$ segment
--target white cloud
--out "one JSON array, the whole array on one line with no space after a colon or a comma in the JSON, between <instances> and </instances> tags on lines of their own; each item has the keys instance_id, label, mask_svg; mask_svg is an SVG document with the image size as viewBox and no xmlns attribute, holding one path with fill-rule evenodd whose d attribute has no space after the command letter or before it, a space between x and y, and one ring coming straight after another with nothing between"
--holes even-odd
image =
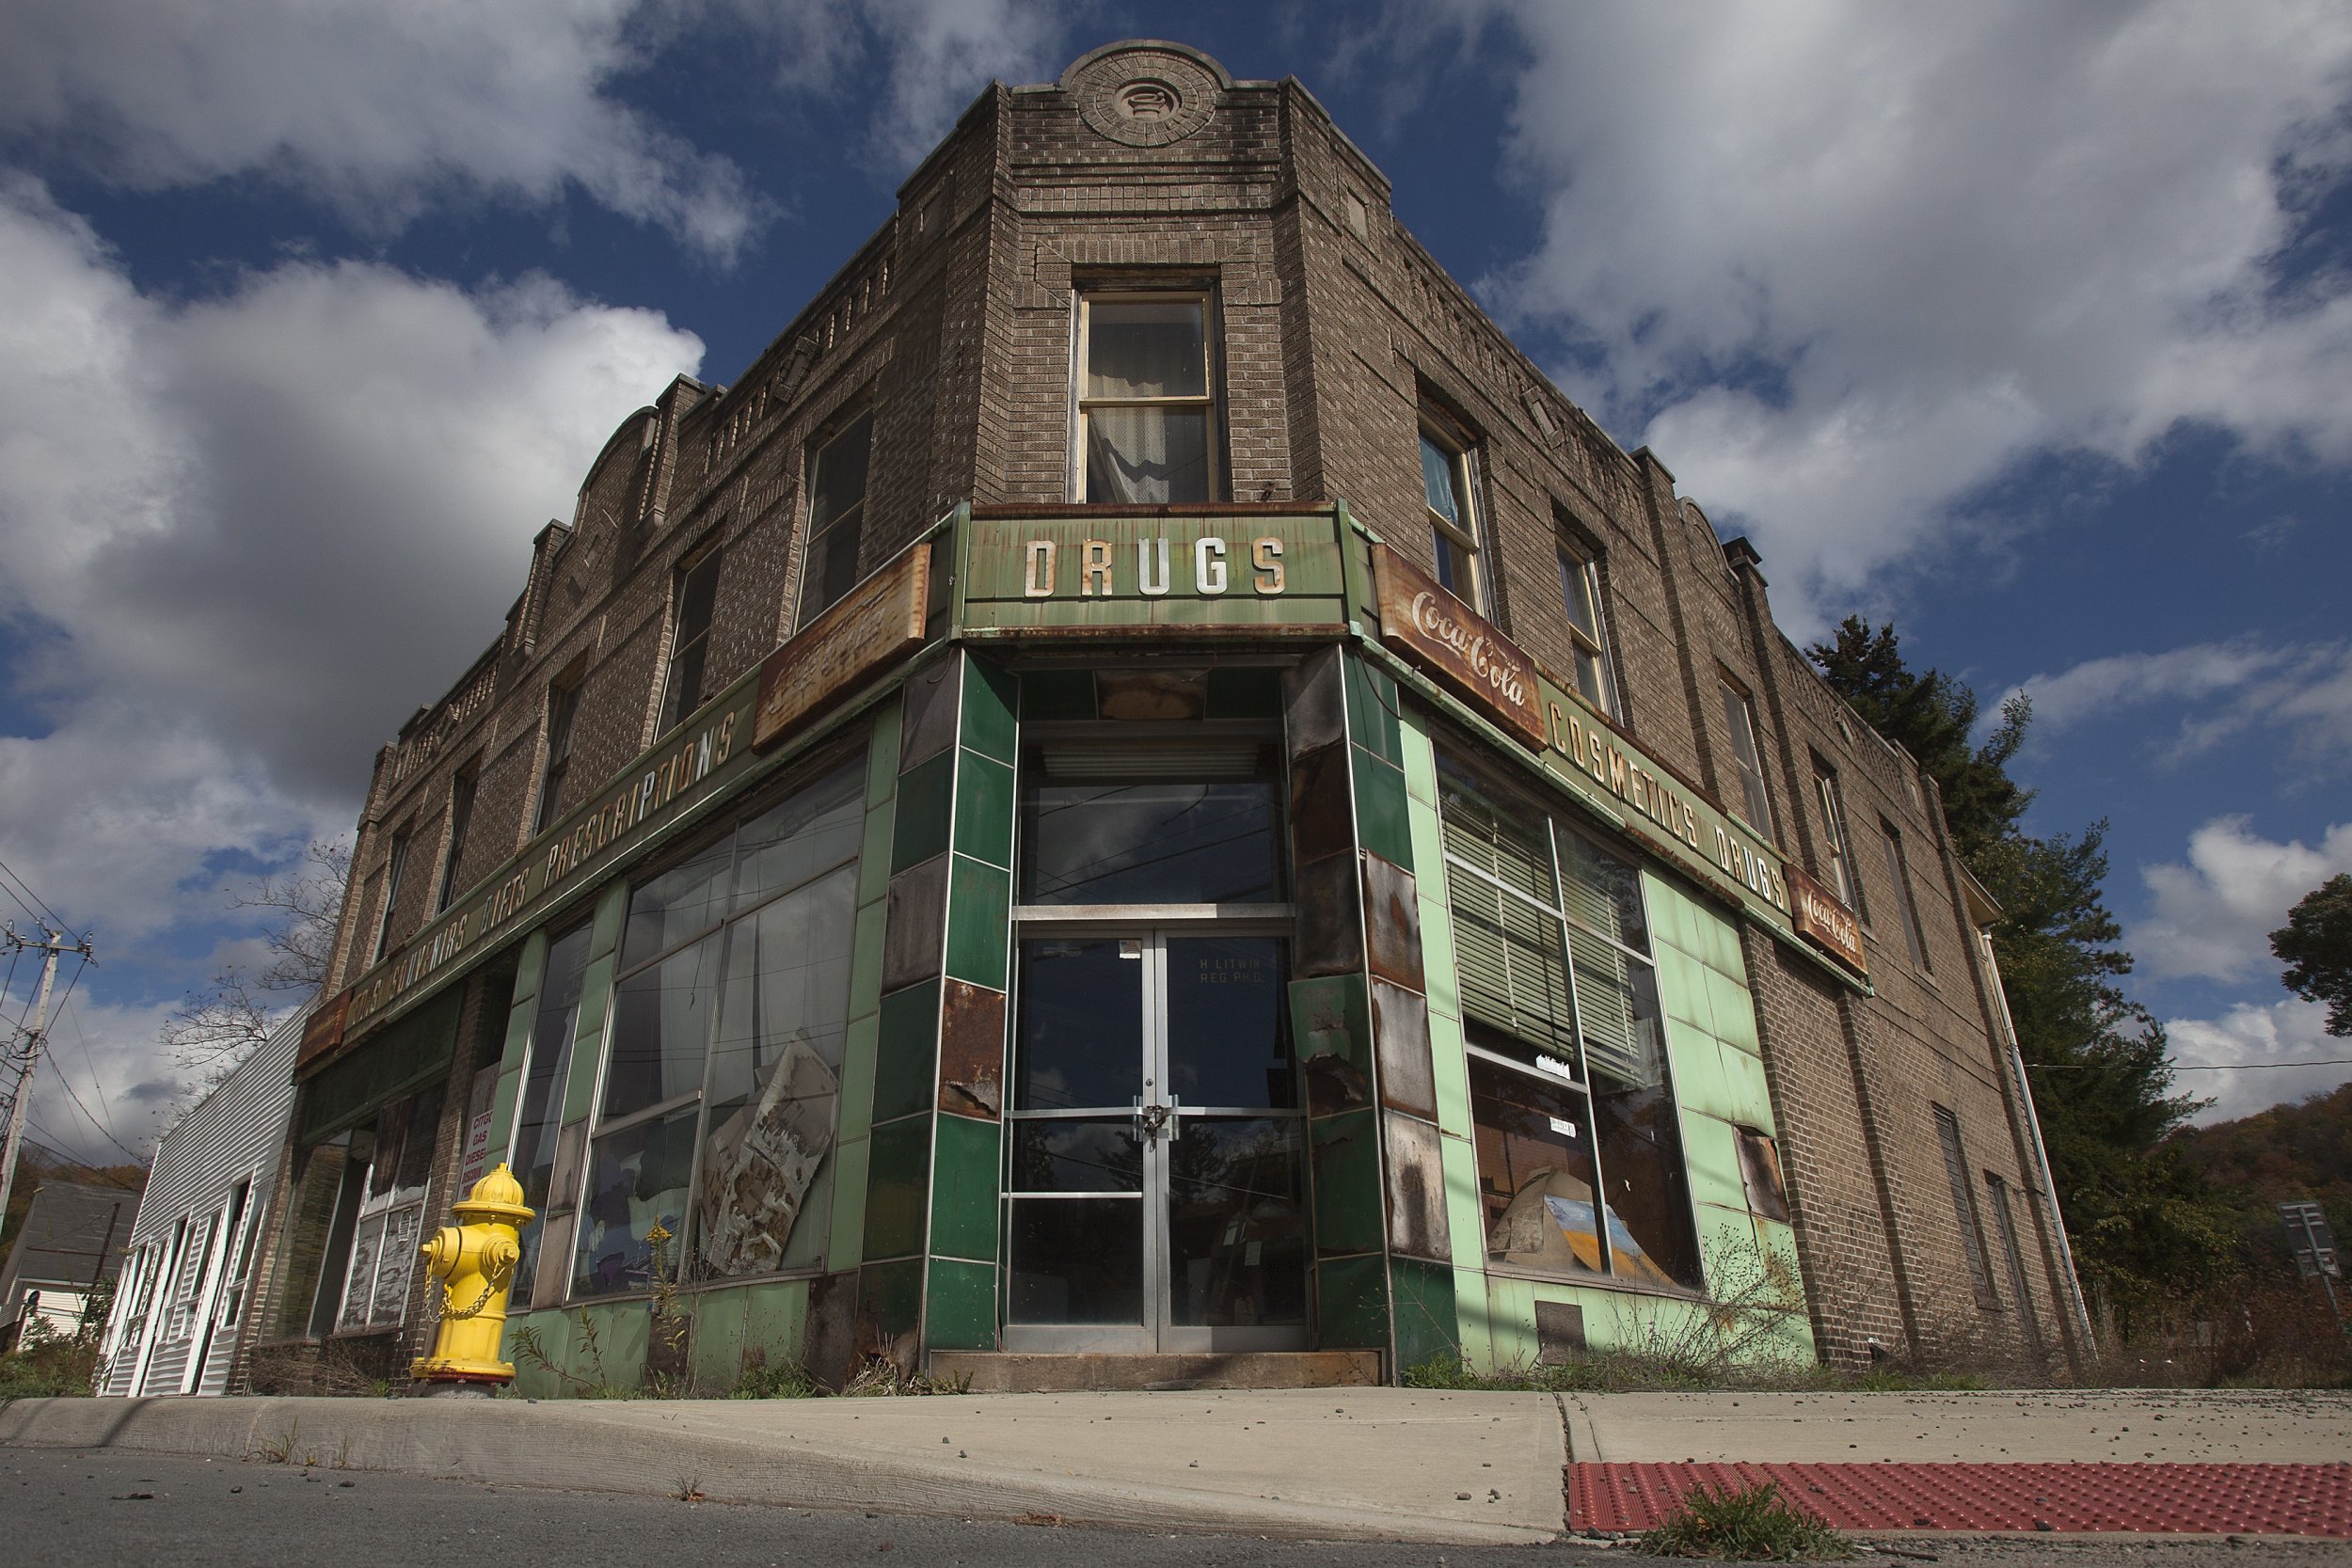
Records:
<instances>
[{"instance_id":1,"label":"white cloud","mask_svg":"<svg viewBox=\"0 0 2352 1568\"><path fill-rule=\"evenodd\" d=\"M1059 71L1072 29L1091 6L1044 0L727 0L739 20L770 41L781 83L797 90L840 94L848 82L871 90L859 72L876 55L882 79L870 117L869 134L848 152L890 175L903 174L930 150L981 89L993 80L1021 83L1051 79Z\"/></svg>"},{"instance_id":2,"label":"white cloud","mask_svg":"<svg viewBox=\"0 0 2352 1568\"><path fill-rule=\"evenodd\" d=\"M2175 758L2207 751L2251 729L2282 731L2291 754L2315 769L2332 771L2352 754L2352 643L2271 645L2249 637L2221 642L2195 644L2154 654L2137 653L2090 659L2055 673L2039 673L2009 689L2001 700L2023 691L2032 698L2035 718L2028 743L2039 745L2081 723L2106 719L2136 706L2160 705L2185 710L2178 727L2155 742L2164 755ZM1979 740L1998 721L1998 703L1988 705L1979 726Z\"/></svg>"},{"instance_id":3,"label":"white cloud","mask_svg":"<svg viewBox=\"0 0 2352 1568\"><path fill-rule=\"evenodd\" d=\"M0 737L0 857L75 925L96 924L112 958L209 944L237 865L281 861L313 833L348 832L372 755L420 700L444 688L499 633L538 527L569 508L585 467L619 421L699 361L702 344L655 313L586 302L544 277L466 289L369 264L290 264L242 278L223 297L189 305L136 290L90 230L32 181L0 181L0 619L16 657L7 674L30 732Z\"/></svg>"},{"instance_id":4,"label":"white cloud","mask_svg":"<svg viewBox=\"0 0 2352 1568\"><path fill-rule=\"evenodd\" d=\"M2205 1066L2291 1063L2352 1058L2352 1041L2324 1033L2326 1007L2293 998L2265 1006L2240 1003L2218 1020L2169 1020L2166 1024L2173 1060ZM2176 1086L2215 1102L2195 1118L2203 1123L2237 1118L2273 1105L2329 1090L2352 1077L2352 1065L2312 1067L2257 1067L2250 1070L2181 1072Z\"/></svg>"},{"instance_id":5,"label":"white cloud","mask_svg":"<svg viewBox=\"0 0 2352 1568\"><path fill-rule=\"evenodd\" d=\"M631 36L638 0L506 0L484 7L392 0L337 4L294 0L177 0L162 7L127 0L22 0L10 7L8 47L0 52L0 127L127 184L151 189L259 170L323 197L369 228L398 227L449 185L547 204L571 183L617 213L666 227L709 256L731 259L757 227L761 211L731 162L701 152L612 96L614 79L651 63L644 40Z\"/></svg>"},{"instance_id":6,"label":"white cloud","mask_svg":"<svg viewBox=\"0 0 2352 1568\"><path fill-rule=\"evenodd\" d=\"M2278 965L2268 947L2267 933L2284 926L2292 906L2332 874L2352 869L2352 822L2329 827L2317 847L2269 841L2253 833L2247 817L2234 816L2208 820L2190 834L2186 863L2143 866L2141 875L2153 898L2153 912L2128 935L2127 943L2149 974L2159 978L2201 977L2231 982L2278 974Z\"/></svg>"},{"instance_id":7,"label":"white cloud","mask_svg":"<svg viewBox=\"0 0 2352 1568\"><path fill-rule=\"evenodd\" d=\"M2265 452L2352 461L2352 277L2333 268L2278 290L2272 267L2297 223L2295 204L2352 168L2352 138L2340 119L2352 56L2352 10L2320 0L2236 8L2184 0L2053 8L2022 0L1907 9L1840 1L1569 8L1526 0L1457 0L1453 14L1471 24L1507 18L1527 49L1513 100L1513 155L1545 214L1537 253L1493 286L1508 309L1559 325L1599 358L1593 390L1614 419L1636 422L1691 491L1789 569L1791 615L1938 543L1954 503L2030 451L2059 448L2131 463L2180 420L2214 421Z\"/></svg>"}]
</instances>

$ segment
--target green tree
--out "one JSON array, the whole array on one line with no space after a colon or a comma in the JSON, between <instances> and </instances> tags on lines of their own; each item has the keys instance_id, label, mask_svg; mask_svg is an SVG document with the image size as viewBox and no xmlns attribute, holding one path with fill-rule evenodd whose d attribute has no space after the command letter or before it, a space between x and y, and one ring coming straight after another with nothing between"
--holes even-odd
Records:
<instances>
[{"instance_id":1,"label":"green tree","mask_svg":"<svg viewBox=\"0 0 2352 1568\"><path fill-rule=\"evenodd\" d=\"M1881 734L1902 744L1938 785L1956 847L1965 863L2012 831L2033 798L2008 775L2007 766L2021 745L2031 712L2029 700L2020 693L2002 704L2000 723L1980 746L1968 742L1979 713L1979 699L1966 685L1933 669L1915 673L1902 661L1898 635L1890 623L1873 628L1859 616L1850 615L1839 625L1832 641L1807 649L1833 687Z\"/></svg>"},{"instance_id":2,"label":"green tree","mask_svg":"<svg viewBox=\"0 0 2352 1568\"><path fill-rule=\"evenodd\" d=\"M2290 911L2288 925L2269 934L2271 949L2286 967L2282 977L2285 987L2312 1002L2326 1002L2329 1010L2325 1029L2334 1036L2352 1036L2352 874L2338 874L2303 897Z\"/></svg>"},{"instance_id":3,"label":"green tree","mask_svg":"<svg viewBox=\"0 0 2352 1568\"><path fill-rule=\"evenodd\" d=\"M1992 936L2075 1259L2086 1291L2126 1321L2159 1297L2206 1282L2228 1255L2226 1224L2194 1172L2161 1146L2203 1102L2174 1092L2164 1029L2118 983L2133 967L2102 891L2108 868L2102 820L2074 835L2028 836L2018 824L2033 796L2007 773L2031 719L2030 704L2021 695L2003 704L2001 722L1984 743L1969 745L1979 702L1968 686L1934 669L1915 673L1904 662L1895 628L1848 617L1831 641L1808 650L1834 687L1883 734L1905 747L1938 784L1957 852L2002 909Z\"/></svg>"}]
</instances>

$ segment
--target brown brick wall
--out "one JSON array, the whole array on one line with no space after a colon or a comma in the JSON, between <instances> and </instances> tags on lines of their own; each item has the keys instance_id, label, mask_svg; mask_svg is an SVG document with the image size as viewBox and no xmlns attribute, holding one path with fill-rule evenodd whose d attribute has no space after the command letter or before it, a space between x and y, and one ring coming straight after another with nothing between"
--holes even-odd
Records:
<instances>
[{"instance_id":1,"label":"brown brick wall","mask_svg":"<svg viewBox=\"0 0 2352 1568\"><path fill-rule=\"evenodd\" d=\"M1740 799L1716 683L1725 670L1754 695L1777 839L1801 866L1823 869L1810 757L1837 769L1863 885L1875 997L1858 998L1752 928L1750 958L1819 1330L1834 1354L1858 1355L1866 1339L1934 1355L2010 1346L2015 1313L1995 1231L1987 1234L2002 1311L1980 1309L1971 1291L1930 1104L1955 1110L1979 1189L1986 1169L2009 1180L2045 1337L2058 1338L2041 1214L1978 963L1961 876L1915 767L1853 719L1772 625L1760 574L1729 564L1710 525L1653 455L1624 452L1552 387L1389 212L1389 184L1297 84L1240 83L1195 134L1155 148L1099 136L1061 88L993 89L901 188L897 212L729 389L681 381L624 426L588 477L572 522L543 534L509 626L487 658L489 694L464 682L385 752L361 827L356 884L364 906L395 827L419 824L395 940L421 925L435 891L452 769L482 758L473 835L460 881L473 881L526 837L544 756L544 697L552 675L586 671L572 769L584 793L649 744L667 653L672 574L684 553L712 540L725 549L705 697L753 665L791 630L809 443L865 404L877 414L863 565L870 570L960 500L1009 505L1068 499L1073 290L1156 279L1212 287L1217 302L1229 499L1338 499L1407 557L1430 563L1416 430L1423 401L1436 402L1475 435L1495 619L1554 671L1573 664L1555 559L1564 530L1598 557L1622 721L1642 748L1724 801ZM1883 816L1902 832L1932 973L1915 973L1899 929L1877 829ZM354 907L338 983L355 978L373 914Z\"/></svg>"}]
</instances>

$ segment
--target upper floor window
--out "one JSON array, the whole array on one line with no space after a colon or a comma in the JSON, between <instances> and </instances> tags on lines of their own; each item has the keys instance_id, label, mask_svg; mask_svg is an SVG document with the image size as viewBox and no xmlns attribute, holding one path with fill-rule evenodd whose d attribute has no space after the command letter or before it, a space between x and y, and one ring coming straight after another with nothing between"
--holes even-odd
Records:
<instances>
[{"instance_id":1,"label":"upper floor window","mask_svg":"<svg viewBox=\"0 0 2352 1568\"><path fill-rule=\"evenodd\" d=\"M1998 1309L2002 1304L1994 1288L1982 1226L1968 1174L1967 1162L1956 1114L1938 1103L1931 1106L1946 1164L1958 1223L1962 1231L1963 1248L1976 1298L1980 1307Z\"/></svg>"},{"instance_id":2,"label":"upper floor window","mask_svg":"<svg viewBox=\"0 0 2352 1568\"><path fill-rule=\"evenodd\" d=\"M405 827L396 832L392 837L385 879L385 891L376 931L371 953L371 962L380 959L388 948L395 913L402 892L413 829Z\"/></svg>"},{"instance_id":3,"label":"upper floor window","mask_svg":"<svg viewBox=\"0 0 2352 1568\"><path fill-rule=\"evenodd\" d=\"M1216 496L1217 423L1211 359L1209 304L1207 294L1094 294L1079 298L1073 487L1080 500L1090 503L1179 503L1209 501Z\"/></svg>"},{"instance_id":4,"label":"upper floor window","mask_svg":"<svg viewBox=\"0 0 2352 1568\"><path fill-rule=\"evenodd\" d=\"M546 761L532 827L533 835L546 830L554 822L564 805L564 788L571 758L575 723L580 694L580 681L550 685L548 701Z\"/></svg>"},{"instance_id":5,"label":"upper floor window","mask_svg":"<svg viewBox=\"0 0 2352 1568\"><path fill-rule=\"evenodd\" d=\"M714 547L677 570L674 591L675 617L672 652L657 733L666 733L678 724L700 704L721 562L721 552Z\"/></svg>"},{"instance_id":6,"label":"upper floor window","mask_svg":"<svg viewBox=\"0 0 2352 1568\"><path fill-rule=\"evenodd\" d=\"M869 477L873 414L868 409L824 441L810 460L809 514L798 625L803 626L846 594L857 581Z\"/></svg>"},{"instance_id":7,"label":"upper floor window","mask_svg":"<svg viewBox=\"0 0 2352 1568\"><path fill-rule=\"evenodd\" d=\"M1773 841L1774 832L1769 797L1766 789L1752 701L1746 692L1724 678L1719 678L1719 686L1741 793L1740 815L1765 841Z\"/></svg>"},{"instance_id":8,"label":"upper floor window","mask_svg":"<svg viewBox=\"0 0 2352 1568\"><path fill-rule=\"evenodd\" d=\"M1482 534L1475 496L1470 444L1452 429L1424 415L1420 440L1423 481L1437 576L1441 585L1473 610L1486 610L1479 559Z\"/></svg>"},{"instance_id":9,"label":"upper floor window","mask_svg":"<svg viewBox=\"0 0 2352 1568\"><path fill-rule=\"evenodd\" d=\"M1581 692L1596 708L1615 718L1616 713L1602 622L1597 564L1591 558L1565 543L1559 546L1557 560L1574 657L1576 682Z\"/></svg>"},{"instance_id":10,"label":"upper floor window","mask_svg":"<svg viewBox=\"0 0 2352 1568\"><path fill-rule=\"evenodd\" d=\"M436 913L446 911L460 890L459 879L465 847L477 789L478 774L475 765L469 764L455 774L452 784L447 847L436 908Z\"/></svg>"},{"instance_id":11,"label":"upper floor window","mask_svg":"<svg viewBox=\"0 0 2352 1568\"><path fill-rule=\"evenodd\" d=\"M1842 902L1858 913L1863 912L1858 881L1851 862L1843 806L1836 773L1817 757L1813 760L1815 783L1823 827L1823 868L1830 888Z\"/></svg>"},{"instance_id":12,"label":"upper floor window","mask_svg":"<svg viewBox=\"0 0 2352 1568\"><path fill-rule=\"evenodd\" d=\"M1907 859L1900 833L1892 823L1881 818L1888 873L1894 887L1898 920L1902 928L1914 965L1923 973L1931 972L1919 918L1908 878Z\"/></svg>"}]
</instances>

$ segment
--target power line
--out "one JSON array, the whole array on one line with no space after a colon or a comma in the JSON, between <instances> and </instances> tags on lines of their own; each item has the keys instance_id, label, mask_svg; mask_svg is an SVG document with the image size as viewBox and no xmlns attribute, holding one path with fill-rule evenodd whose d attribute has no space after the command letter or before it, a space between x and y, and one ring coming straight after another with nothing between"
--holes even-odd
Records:
<instances>
[{"instance_id":1,"label":"power line","mask_svg":"<svg viewBox=\"0 0 2352 1568\"><path fill-rule=\"evenodd\" d=\"M24 896L31 899L32 905L39 906L39 914L46 917L51 925L61 929L69 928L23 879L13 872L4 862L0 862L0 891L8 891L30 915L36 913L33 909L24 905L24 899L18 896L17 890L21 889Z\"/></svg>"},{"instance_id":2,"label":"power line","mask_svg":"<svg viewBox=\"0 0 2352 1568\"><path fill-rule=\"evenodd\" d=\"M129 1159L137 1162L142 1158L118 1138L111 1130L89 1112L87 1106L56 1063L54 1053L47 1058L55 1075L85 1119Z\"/></svg>"},{"instance_id":3,"label":"power line","mask_svg":"<svg viewBox=\"0 0 2352 1568\"><path fill-rule=\"evenodd\" d=\"M84 1030L77 1014L71 1012L70 1007L61 1007L61 1011L72 1021L75 1029L78 1046L101 1103L101 1108L105 1117L108 1132L113 1133L110 1101L106 1095Z\"/></svg>"}]
</instances>

